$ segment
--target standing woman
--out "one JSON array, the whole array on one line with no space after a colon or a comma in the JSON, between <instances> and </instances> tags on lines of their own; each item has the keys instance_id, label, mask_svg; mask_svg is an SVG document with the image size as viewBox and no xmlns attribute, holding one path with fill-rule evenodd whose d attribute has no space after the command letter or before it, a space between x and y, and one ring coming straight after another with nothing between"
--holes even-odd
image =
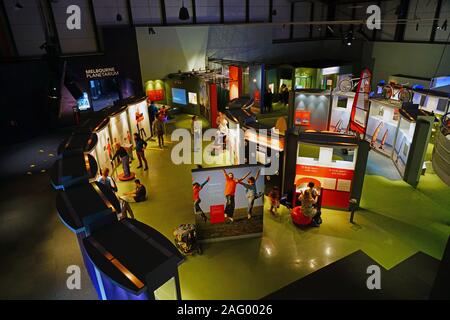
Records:
<instances>
[{"instance_id":1,"label":"standing woman","mask_svg":"<svg viewBox=\"0 0 450 320\"><path fill-rule=\"evenodd\" d=\"M164 142L165 128L165 124L162 116L160 115L156 120L154 123L154 131L158 137L158 141L160 149L163 149L164 147Z\"/></svg>"}]
</instances>

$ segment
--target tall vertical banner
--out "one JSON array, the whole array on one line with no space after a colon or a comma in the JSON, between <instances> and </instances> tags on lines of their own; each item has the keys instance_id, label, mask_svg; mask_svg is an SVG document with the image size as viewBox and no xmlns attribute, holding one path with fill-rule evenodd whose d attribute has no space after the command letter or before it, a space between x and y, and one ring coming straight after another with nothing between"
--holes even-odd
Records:
<instances>
[{"instance_id":1,"label":"tall vertical banner","mask_svg":"<svg viewBox=\"0 0 450 320\"><path fill-rule=\"evenodd\" d=\"M211 124L212 128L217 128L216 120L218 112L218 103L217 90L217 86L215 83L211 83L209 88L210 96L210 108Z\"/></svg>"},{"instance_id":2,"label":"tall vertical banner","mask_svg":"<svg viewBox=\"0 0 450 320\"><path fill-rule=\"evenodd\" d=\"M369 96L371 88L371 84L372 74L369 69L364 69L361 74L359 82L357 86L356 94L353 103L351 115L349 125L349 130L360 134L364 135L366 131L368 115L369 111Z\"/></svg>"}]
</instances>

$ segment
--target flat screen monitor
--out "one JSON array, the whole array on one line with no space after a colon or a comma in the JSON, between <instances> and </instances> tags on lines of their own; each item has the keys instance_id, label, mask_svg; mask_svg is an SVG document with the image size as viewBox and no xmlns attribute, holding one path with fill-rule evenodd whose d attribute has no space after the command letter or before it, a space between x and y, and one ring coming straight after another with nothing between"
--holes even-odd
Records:
<instances>
[{"instance_id":1,"label":"flat screen monitor","mask_svg":"<svg viewBox=\"0 0 450 320\"><path fill-rule=\"evenodd\" d=\"M187 105L187 103L186 90L177 88L172 88L172 99L173 103L183 105Z\"/></svg>"},{"instance_id":2,"label":"flat screen monitor","mask_svg":"<svg viewBox=\"0 0 450 320\"><path fill-rule=\"evenodd\" d=\"M88 95L86 92L83 92L83 94L81 98L77 100L77 102L78 110L83 111L87 111L91 109L91 107Z\"/></svg>"}]
</instances>

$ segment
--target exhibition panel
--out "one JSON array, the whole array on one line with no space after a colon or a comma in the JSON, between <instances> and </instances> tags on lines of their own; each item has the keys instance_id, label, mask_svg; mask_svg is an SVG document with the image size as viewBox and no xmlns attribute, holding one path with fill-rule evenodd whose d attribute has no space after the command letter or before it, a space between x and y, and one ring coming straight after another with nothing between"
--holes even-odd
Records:
<instances>
[{"instance_id":1,"label":"exhibition panel","mask_svg":"<svg viewBox=\"0 0 450 320\"><path fill-rule=\"evenodd\" d=\"M134 135L136 132L142 139L146 140L150 138L151 130L150 126L150 122L146 98L142 98L140 99L136 99L128 103L128 109L127 109L129 121L131 129L131 135Z\"/></svg>"},{"instance_id":2,"label":"exhibition panel","mask_svg":"<svg viewBox=\"0 0 450 320\"><path fill-rule=\"evenodd\" d=\"M343 133L347 133L349 127L354 98L355 98L355 92L347 92L333 91L332 102L332 106L330 126L331 131Z\"/></svg>"},{"instance_id":3,"label":"exhibition panel","mask_svg":"<svg viewBox=\"0 0 450 320\"><path fill-rule=\"evenodd\" d=\"M261 235L263 231L264 183L264 179L261 175L261 171L262 167L258 166L244 166L224 167L192 170L194 210L199 240L206 241L232 239Z\"/></svg>"},{"instance_id":4,"label":"exhibition panel","mask_svg":"<svg viewBox=\"0 0 450 320\"><path fill-rule=\"evenodd\" d=\"M128 115L127 112L127 107L123 107L118 111L111 115L109 124L111 135L112 140L114 144L118 143L127 148L132 148L133 142L132 136L130 132Z\"/></svg>"},{"instance_id":5,"label":"exhibition panel","mask_svg":"<svg viewBox=\"0 0 450 320\"><path fill-rule=\"evenodd\" d=\"M392 155L396 134L399 123L399 111L402 107L400 102L391 101L383 99L373 98L375 99L370 99L370 107L368 123L366 134L366 139L370 142L372 147L377 150L388 156Z\"/></svg>"},{"instance_id":6,"label":"exhibition panel","mask_svg":"<svg viewBox=\"0 0 450 320\"><path fill-rule=\"evenodd\" d=\"M93 129L93 132L98 136L98 142L95 148L95 154L99 169L101 173L105 168L114 169L114 163L112 162L112 158L114 154L115 146L114 148L113 142L111 138L109 128L109 124L110 120L108 118L103 120L98 126Z\"/></svg>"}]
</instances>

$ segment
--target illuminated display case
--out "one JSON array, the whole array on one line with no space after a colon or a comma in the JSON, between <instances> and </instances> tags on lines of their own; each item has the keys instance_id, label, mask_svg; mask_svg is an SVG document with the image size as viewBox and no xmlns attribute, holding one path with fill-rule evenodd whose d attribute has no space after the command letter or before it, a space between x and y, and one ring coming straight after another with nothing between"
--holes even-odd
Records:
<instances>
[{"instance_id":1,"label":"illuminated display case","mask_svg":"<svg viewBox=\"0 0 450 320\"><path fill-rule=\"evenodd\" d=\"M293 107L289 113L289 127L294 127L301 131L313 130L318 131L325 131L329 129L329 122L331 115L331 91L323 90L312 89L308 90L296 90L293 99Z\"/></svg>"}]
</instances>

